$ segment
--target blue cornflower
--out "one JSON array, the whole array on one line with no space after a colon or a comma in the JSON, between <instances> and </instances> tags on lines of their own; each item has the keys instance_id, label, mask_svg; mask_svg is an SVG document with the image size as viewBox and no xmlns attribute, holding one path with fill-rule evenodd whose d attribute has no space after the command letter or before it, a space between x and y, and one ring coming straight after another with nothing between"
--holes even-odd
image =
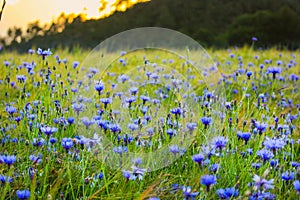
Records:
<instances>
[{"instance_id":1,"label":"blue cornflower","mask_svg":"<svg viewBox=\"0 0 300 200\"><path fill-rule=\"evenodd\" d=\"M122 172L123 177L127 179L128 181L130 179L132 175L130 171L124 170Z\"/></svg>"},{"instance_id":2,"label":"blue cornflower","mask_svg":"<svg viewBox=\"0 0 300 200\"><path fill-rule=\"evenodd\" d=\"M22 120L22 117L18 116L19 117L15 117L14 120L15 121L18 123Z\"/></svg>"},{"instance_id":3,"label":"blue cornflower","mask_svg":"<svg viewBox=\"0 0 300 200\"><path fill-rule=\"evenodd\" d=\"M237 89L233 89L232 92L232 94L238 94L238 90Z\"/></svg>"},{"instance_id":4,"label":"blue cornflower","mask_svg":"<svg viewBox=\"0 0 300 200\"><path fill-rule=\"evenodd\" d=\"M138 91L138 88L136 87L131 87L129 90L130 94L132 95L136 95Z\"/></svg>"},{"instance_id":5,"label":"blue cornflower","mask_svg":"<svg viewBox=\"0 0 300 200\"><path fill-rule=\"evenodd\" d=\"M99 96L104 88L104 84L101 82L97 82L99 83L96 83L94 87L95 89L99 94Z\"/></svg>"},{"instance_id":6,"label":"blue cornflower","mask_svg":"<svg viewBox=\"0 0 300 200\"><path fill-rule=\"evenodd\" d=\"M136 97L134 96L129 97L125 98L125 102L129 104L129 108L130 107L132 103L136 101Z\"/></svg>"},{"instance_id":7,"label":"blue cornflower","mask_svg":"<svg viewBox=\"0 0 300 200\"><path fill-rule=\"evenodd\" d=\"M214 95L210 92L206 92L204 97L208 99L209 101L213 96Z\"/></svg>"},{"instance_id":8,"label":"blue cornflower","mask_svg":"<svg viewBox=\"0 0 300 200\"><path fill-rule=\"evenodd\" d=\"M269 192L256 192L258 193L254 193L247 199L250 200L275 200L276 196L276 195Z\"/></svg>"},{"instance_id":9,"label":"blue cornflower","mask_svg":"<svg viewBox=\"0 0 300 200\"><path fill-rule=\"evenodd\" d=\"M144 175L146 171L147 170L134 166L131 168L133 169L132 173L132 177L129 178L132 180L136 180L137 177L139 179L137 180L142 180Z\"/></svg>"},{"instance_id":10,"label":"blue cornflower","mask_svg":"<svg viewBox=\"0 0 300 200\"><path fill-rule=\"evenodd\" d=\"M71 88L71 92L75 93L78 92L78 88Z\"/></svg>"},{"instance_id":11,"label":"blue cornflower","mask_svg":"<svg viewBox=\"0 0 300 200\"><path fill-rule=\"evenodd\" d=\"M218 136L218 137L213 138L211 144L213 148L217 150L217 149L221 150L226 147L228 140L229 139L222 136Z\"/></svg>"},{"instance_id":12,"label":"blue cornflower","mask_svg":"<svg viewBox=\"0 0 300 200\"><path fill-rule=\"evenodd\" d=\"M147 199L148 200L161 200L157 197L149 197L151 198Z\"/></svg>"},{"instance_id":13,"label":"blue cornflower","mask_svg":"<svg viewBox=\"0 0 300 200\"><path fill-rule=\"evenodd\" d=\"M252 37L252 41L255 42L259 41L258 40L258 38L256 37Z\"/></svg>"},{"instance_id":14,"label":"blue cornflower","mask_svg":"<svg viewBox=\"0 0 300 200\"><path fill-rule=\"evenodd\" d=\"M3 62L6 67L7 67L11 64L10 63L9 61L5 61Z\"/></svg>"},{"instance_id":15,"label":"blue cornflower","mask_svg":"<svg viewBox=\"0 0 300 200\"><path fill-rule=\"evenodd\" d=\"M49 136L55 133L56 131L57 133L58 128L54 127L45 126L40 128L41 132L42 132L48 136Z\"/></svg>"},{"instance_id":16,"label":"blue cornflower","mask_svg":"<svg viewBox=\"0 0 300 200\"><path fill-rule=\"evenodd\" d=\"M202 123L205 127L206 129L212 122L212 118L210 117L202 117L201 120Z\"/></svg>"},{"instance_id":17,"label":"blue cornflower","mask_svg":"<svg viewBox=\"0 0 300 200\"><path fill-rule=\"evenodd\" d=\"M190 186L183 186L182 189L184 200L193 200L198 196L199 192L192 192L192 190Z\"/></svg>"},{"instance_id":18,"label":"blue cornflower","mask_svg":"<svg viewBox=\"0 0 300 200\"><path fill-rule=\"evenodd\" d=\"M106 131L109 127L108 128L109 124L109 121L105 120L97 120L96 122L99 127Z\"/></svg>"},{"instance_id":19,"label":"blue cornflower","mask_svg":"<svg viewBox=\"0 0 300 200\"><path fill-rule=\"evenodd\" d=\"M132 163L136 166L137 166L142 163L142 159L140 158L136 158L132 160Z\"/></svg>"},{"instance_id":20,"label":"blue cornflower","mask_svg":"<svg viewBox=\"0 0 300 200\"><path fill-rule=\"evenodd\" d=\"M243 74L244 74L246 70L242 68L240 68L239 70L238 68L238 73L242 75Z\"/></svg>"},{"instance_id":21,"label":"blue cornflower","mask_svg":"<svg viewBox=\"0 0 300 200\"><path fill-rule=\"evenodd\" d=\"M292 73L289 77L290 80L293 81L298 81L299 79L299 77L297 75L293 74Z\"/></svg>"},{"instance_id":22,"label":"blue cornflower","mask_svg":"<svg viewBox=\"0 0 300 200\"><path fill-rule=\"evenodd\" d=\"M85 106L84 105L83 103L77 104L78 103L74 103L73 105L72 103L72 107L77 114L78 116L79 114L79 113L83 111Z\"/></svg>"},{"instance_id":23,"label":"blue cornflower","mask_svg":"<svg viewBox=\"0 0 300 200\"><path fill-rule=\"evenodd\" d=\"M145 103L146 102L150 101L150 97L143 95L141 95L140 98L143 102L144 105Z\"/></svg>"},{"instance_id":24,"label":"blue cornflower","mask_svg":"<svg viewBox=\"0 0 300 200\"><path fill-rule=\"evenodd\" d=\"M104 104L104 108L106 109L108 104L112 103L112 99L110 98L102 98L101 97L100 102Z\"/></svg>"},{"instance_id":25,"label":"blue cornflower","mask_svg":"<svg viewBox=\"0 0 300 200\"><path fill-rule=\"evenodd\" d=\"M49 140L51 144L53 144L57 142L57 139L52 137L49 139Z\"/></svg>"},{"instance_id":26,"label":"blue cornflower","mask_svg":"<svg viewBox=\"0 0 300 200\"><path fill-rule=\"evenodd\" d=\"M90 120L88 117L84 117L82 118L82 122L86 127L87 129L96 122L94 120Z\"/></svg>"},{"instance_id":27,"label":"blue cornflower","mask_svg":"<svg viewBox=\"0 0 300 200\"><path fill-rule=\"evenodd\" d=\"M63 138L62 141L62 147L67 150L68 150L73 146L73 142L72 138Z\"/></svg>"},{"instance_id":28,"label":"blue cornflower","mask_svg":"<svg viewBox=\"0 0 300 200\"><path fill-rule=\"evenodd\" d=\"M170 137L171 139L172 137L176 131L172 129L168 129L166 132Z\"/></svg>"},{"instance_id":29,"label":"blue cornflower","mask_svg":"<svg viewBox=\"0 0 300 200\"><path fill-rule=\"evenodd\" d=\"M99 72L99 69L90 67L89 70L92 74L95 74Z\"/></svg>"},{"instance_id":30,"label":"blue cornflower","mask_svg":"<svg viewBox=\"0 0 300 200\"><path fill-rule=\"evenodd\" d=\"M170 152L174 154L174 155L178 154L183 155L185 153L186 149L184 148L180 148L176 145L173 145L169 146L169 148Z\"/></svg>"},{"instance_id":31,"label":"blue cornflower","mask_svg":"<svg viewBox=\"0 0 300 200\"><path fill-rule=\"evenodd\" d=\"M43 146L46 142L44 138L33 138L33 140L32 145L38 147Z\"/></svg>"},{"instance_id":32,"label":"blue cornflower","mask_svg":"<svg viewBox=\"0 0 300 200\"><path fill-rule=\"evenodd\" d=\"M174 108L169 111L176 116L178 116L182 114L183 112L183 110L179 107L175 108Z\"/></svg>"},{"instance_id":33,"label":"blue cornflower","mask_svg":"<svg viewBox=\"0 0 300 200\"><path fill-rule=\"evenodd\" d=\"M0 158L0 163L3 163L9 165L9 166L15 163L16 161L16 156L12 155L1 155Z\"/></svg>"},{"instance_id":34,"label":"blue cornflower","mask_svg":"<svg viewBox=\"0 0 300 200\"><path fill-rule=\"evenodd\" d=\"M200 154L196 154L192 156L192 160L200 165L201 165L205 158L205 155L202 153L198 153Z\"/></svg>"},{"instance_id":35,"label":"blue cornflower","mask_svg":"<svg viewBox=\"0 0 300 200\"><path fill-rule=\"evenodd\" d=\"M296 190L299 195L300 193L300 181L299 180L295 180L297 181L294 181L293 186L294 184L294 189Z\"/></svg>"},{"instance_id":36,"label":"blue cornflower","mask_svg":"<svg viewBox=\"0 0 300 200\"><path fill-rule=\"evenodd\" d=\"M0 182L3 184L8 183L10 183L14 180L12 178L4 175L0 175Z\"/></svg>"},{"instance_id":37,"label":"blue cornflower","mask_svg":"<svg viewBox=\"0 0 300 200\"><path fill-rule=\"evenodd\" d=\"M23 83L27 80L26 76L22 75L17 75L16 77L19 82Z\"/></svg>"},{"instance_id":38,"label":"blue cornflower","mask_svg":"<svg viewBox=\"0 0 300 200\"><path fill-rule=\"evenodd\" d=\"M192 122L190 122L186 124L186 128L190 131L192 131L196 129L197 128L197 124Z\"/></svg>"},{"instance_id":39,"label":"blue cornflower","mask_svg":"<svg viewBox=\"0 0 300 200\"><path fill-rule=\"evenodd\" d=\"M94 179L103 179L104 175L101 171L100 173L96 173L94 176Z\"/></svg>"},{"instance_id":40,"label":"blue cornflower","mask_svg":"<svg viewBox=\"0 0 300 200\"><path fill-rule=\"evenodd\" d=\"M122 129L121 128L119 125L120 124L109 124L108 127L113 133L121 132Z\"/></svg>"},{"instance_id":41,"label":"blue cornflower","mask_svg":"<svg viewBox=\"0 0 300 200\"><path fill-rule=\"evenodd\" d=\"M158 80L160 76L158 74L154 73L153 72L150 76L150 78L154 79L156 82Z\"/></svg>"},{"instance_id":42,"label":"blue cornflower","mask_svg":"<svg viewBox=\"0 0 300 200\"><path fill-rule=\"evenodd\" d=\"M73 67L74 69L78 67L80 63L81 62L75 61L73 63Z\"/></svg>"},{"instance_id":43,"label":"blue cornflower","mask_svg":"<svg viewBox=\"0 0 300 200\"><path fill-rule=\"evenodd\" d=\"M263 189L265 190L269 190L274 188L274 179L268 180L265 179L260 177L259 176L255 174L253 178L254 182L254 184L255 188L259 190Z\"/></svg>"},{"instance_id":44,"label":"blue cornflower","mask_svg":"<svg viewBox=\"0 0 300 200\"><path fill-rule=\"evenodd\" d=\"M129 125L128 123L128 129L131 129L129 130L134 131L138 129L140 127L136 124L134 124L130 123Z\"/></svg>"},{"instance_id":45,"label":"blue cornflower","mask_svg":"<svg viewBox=\"0 0 300 200\"><path fill-rule=\"evenodd\" d=\"M256 169L259 169L261 167L262 163L252 163L251 166Z\"/></svg>"},{"instance_id":46,"label":"blue cornflower","mask_svg":"<svg viewBox=\"0 0 300 200\"><path fill-rule=\"evenodd\" d=\"M17 109L15 107L11 106L6 106L6 112L11 115L13 115L16 111L17 113Z\"/></svg>"},{"instance_id":47,"label":"blue cornflower","mask_svg":"<svg viewBox=\"0 0 300 200\"><path fill-rule=\"evenodd\" d=\"M264 68L264 64L260 64L259 66L261 70L262 69Z\"/></svg>"},{"instance_id":48,"label":"blue cornflower","mask_svg":"<svg viewBox=\"0 0 300 200\"><path fill-rule=\"evenodd\" d=\"M273 160L269 160L271 161L269 162L271 166L271 167L275 167L278 166L279 162L278 159L271 159Z\"/></svg>"},{"instance_id":49,"label":"blue cornflower","mask_svg":"<svg viewBox=\"0 0 300 200\"><path fill-rule=\"evenodd\" d=\"M118 77L119 81L123 83L128 80L129 80L129 76L123 74Z\"/></svg>"},{"instance_id":50,"label":"blue cornflower","mask_svg":"<svg viewBox=\"0 0 300 200\"><path fill-rule=\"evenodd\" d=\"M283 68L277 67L268 67L267 72L268 73L273 75L273 79L277 78L276 77L276 73L277 74L281 73L282 69Z\"/></svg>"},{"instance_id":51,"label":"blue cornflower","mask_svg":"<svg viewBox=\"0 0 300 200\"><path fill-rule=\"evenodd\" d=\"M73 124L75 120L75 118L73 117L69 117L68 116L67 121L69 124Z\"/></svg>"},{"instance_id":52,"label":"blue cornflower","mask_svg":"<svg viewBox=\"0 0 300 200\"><path fill-rule=\"evenodd\" d=\"M281 178L286 181L289 181L294 179L294 176L295 174L296 173L287 171L281 174Z\"/></svg>"},{"instance_id":53,"label":"blue cornflower","mask_svg":"<svg viewBox=\"0 0 300 200\"><path fill-rule=\"evenodd\" d=\"M126 134L125 134L122 136L118 135L118 142L120 142L123 138L124 143L127 144L132 142L134 138L130 135Z\"/></svg>"},{"instance_id":54,"label":"blue cornflower","mask_svg":"<svg viewBox=\"0 0 300 200\"><path fill-rule=\"evenodd\" d=\"M120 154L120 155L124 153L128 152L128 147L126 146L122 147L124 146L117 146L119 147L114 147L113 150L114 152Z\"/></svg>"},{"instance_id":55,"label":"blue cornflower","mask_svg":"<svg viewBox=\"0 0 300 200\"><path fill-rule=\"evenodd\" d=\"M252 71L247 71L246 74L248 78L249 80L250 78L253 73Z\"/></svg>"},{"instance_id":56,"label":"blue cornflower","mask_svg":"<svg viewBox=\"0 0 300 200\"><path fill-rule=\"evenodd\" d=\"M209 171L213 173L216 173L217 171L220 167L220 165L215 163L216 164L212 164L209 168Z\"/></svg>"},{"instance_id":57,"label":"blue cornflower","mask_svg":"<svg viewBox=\"0 0 300 200\"><path fill-rule=\"evenodd\" d=\"M266 131L266 130L268 126L267 124L258 122L256 120L255 124L255 128L259 131L259 134L261 134Z\"/></svg>"},{"instance_id":58,"label":"blue cornflower","mask_svg":"<svg viewBox=\"0 0 300 200\"><path fill-rule=\"evenodd\" d=\"M263 150L259 150L257 153L257 154L264 162L274 157L274 155L271 151L266 149L261 149Z\"/></svg>"},{"instance_id":59,"label":"blue cornflower","mask_svg":"<svg viewBox=\"0 0 300 200\"><path fill-rule=\"evenodd\" d=\"M28 53L30 54L34 54L35 52L36 51L32 49L28 49Z\"/></svg>"},{"instance_id":60,"label":"blue cornflower","mask_svg":"<svg viewBox=\"0 0 300 200\"><path fill-rule=\"evenodd\" d=\"M263 144L267 149L271 149L274 153L277 149L282 149L286 144L284 140L280 138L276 139L278 138L272 138L274 139L267 138L263 143Z\"/></svg>"},{"instance_id":61,"label":"blue cornflower","mask_svg":"<svg viewBox=\"0 0 300 200\"><path fill-rule=\"evenodd\" d=\"M276 63L278 66L282 65L283 62L281 60L277 60L279 61L276 61Z\"/></svg>"},{"instance_id":62,"label":"blue cornflower","mask_svg":"<svg viewBox=\"0 0 300 200\"><path fill-rule=\"evenodd\" d=\"M237 134L238 139L240 139L244 140L246 144L247 144L247 143L249 140L251 136L252 135L248 132L244 132L238 131Z\"/></svg>"},{"instance_id":63,"label":"blue cornflower","mask_svg":"<svg viewBox=\"0 0 300 200\"><path fill-rule=\"evenodd\" d=\"M30 161L32 161L34 163L38 164L42 162L42 157L41 159L42 155L34 156L36 155L30 155L29 157Z\"/></svg>"},{"instance_id":64,"label":"blue cornflower","mask_svg":"<svg viewBox=\"0 0 300 200\"><path fill-rule=\"evenodd\" d=\"M141 109L142 112L145 116L146 112L147 114L148 108L147 106L143 106Z\"/></svg>"},{"instance_id":65,"label":"blue cornflower","mask_svg":"<svg viewBox=\"0 0 300 200\"><path fill-rule=\"evenodd\" d=\"M232 109L231 102L225 102L225 105L226 109L231 110Z\"/></svg>"},{"instance_id":66,"label":"blue cornflower","mask_svg":"<svg viewBox=\"0 0 300 200\"><path fill-rule=\"evenodd\" d=\"M220 199L231 199L233 197L237 197L239 193L237 188L236 190L234 187L230 187L232 188L227 188L223 189L223 188L217 190L216 192Z\"/></svg>"},{"instance_id":67,"label":"blue cornflower","mask_svg":"<svg viewBox=\"0 0 300 200\"><path fill-rule=\"evenodd\" d=\"M216 180L216 176L212 175L203 175L201 178L200 183L206 186L208 192L209 190L211 185L212 185L216 184L217 178Z\"/></svg>"},{"instance_id":68,"label":"blue cornflower","mask_svg":"<svg viewBox=\"0 0 300 200\"><path fill-rule=\"evenodd\" d=\"M180 152L180 151L179 147L175 145L171 145L169 148L170 152L176 155L176 154Z\"/></svg>"},{"instance_id":69,"label":"blue cornflower","mask_svg":"<svg viewBox=\"0 0 300 200\"><path fill-rule=\"evenodd\" d=\"M43 61L47 55L48 56L52 55L52 53L49 48L47 50L43 50L40 48L38 48L37 53L38 55L42 56Z\"/></svg>"},{"instance_id":70,"label":"blue cornflower","mask_svg":"<svg viewBox=\"0 0 300 200\"><path fill-rule=\"evenodd\" d=\"M29 199L30 197L30 191L28 190L19 190L16 192L18 199L23 200Z\"/></svg>"}]
</instances>

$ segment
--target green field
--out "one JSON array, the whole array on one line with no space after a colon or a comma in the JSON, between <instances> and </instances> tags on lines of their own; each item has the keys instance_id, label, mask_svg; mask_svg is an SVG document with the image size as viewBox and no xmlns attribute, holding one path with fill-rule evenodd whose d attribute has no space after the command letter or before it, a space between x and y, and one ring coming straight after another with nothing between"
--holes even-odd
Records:
<instances>
[{"instance_id":1,"label":"green field","mask_svg":"<svg viewBox=\"0 0 300 200\"><path fill-rule=\"evenodd\" d=\"M299 91L300 61L300 52L274 49L256 50L252 47L244 47L225 50L208 50L211 62L217 69L205 71L181 57L167 52L151 50L129 53L116 58L105 70L92 66L81 66L89 52L77 48L72 51L51 49L52 55L45 56L27 53L23 54L0 52L0 195L2 199L82 199L181 199L299 199L300 181L300 95Z\"/></svg>"}]
</instances>

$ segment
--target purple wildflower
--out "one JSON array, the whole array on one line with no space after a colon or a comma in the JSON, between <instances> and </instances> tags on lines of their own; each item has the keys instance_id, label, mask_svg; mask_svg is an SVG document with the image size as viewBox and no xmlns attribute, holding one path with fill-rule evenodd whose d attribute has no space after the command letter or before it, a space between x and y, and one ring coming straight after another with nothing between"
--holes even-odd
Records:
<instances>
[{"instance_id":1,"label":"purple wildflower","mask_svg":"<svg viewBox=\"0 0 300 200\"><path fill-rule=\"evenodd\" d=\"M201 178L200 183L206 186L207 191L209 191L211 185L212 185L216 184L217 178L216 180L216 176L212 175L203 175Z\"/></svg>"},{"instance_id":2,"label":"purple wildflower","mask_svg":"<svg viewBox=\"0 0 300 200\"><path fill-rule=\"evenodd\" d=\"M210 117L202 117L201 120L202 123L205 127L206 128L211 124L212 120L212 118Z\"/></svg>"},{"instance_id":3,"label":"purple wildflower","mask_svg":"<svg viewBox=\"0 0 300 200\"><path fill-rule=\"evenodd\" d=\"M63 138L62 141L62 147L68 151L73 145L73 141L72 138Z\"/></svg>"},{"instance_id":4,"label":"purple wildflower","mask_svg":"<svg viewBox=\"0 0 300 200\"><path fill-rule=\"evenodd\" d=\"M54 127L45 126L40 128L41 132L42 132L48 136L49 136L55 133L56 131L57 133L58 128Z\"/></svg>"},{"instance_id":5,"label":"purple wildflower","mask_svg":"<svg viewBox=\"0 0 300 200\"><path fill-rule=\"evenodd\" d=\"M222 136L218 136L218 137L213 138L211 144L213 148L217 150L217 149L221 150L226 147L228 140L229 139Z\"/></svg>"},{"instance_id":6,"label":"purple wildflower","mask_svg":"<svg viewBox=\"0 0 300 200\"><path fill-rule=\"evenodd\" d=\"M296 190L299 195L300 193L300 181L299 180L295 180L297 181L294 181L293 186L294 184L294 189Z\"/></svg>"},{"instance_id":7,"label":"purple wildflower","mask_svg":"<svg viewBox=\"0 0 300 200\"><path fill-rule=\"evenodd\" d=\"M205 158L205 155L201 153L197 154L196 154L192 156L192 160L200 165L201 165Z\"/></svg>"},{"instance_id":8,"label":"purple wildflower","mask_svg":"<svg viewBox=\"0 0 300 200\"><path fill-rule=\"evenodd\" d=\"M192 192L192 190L190 186L183 186L182 189L183 194L184 198L184 200L192 200L196 199L197 195L198 197L199 192Z\"/></svg>"},{"instance_id":9,"label":"purple wildflower","mask_svg":"<svg viewBox=\"0 0 300 200\"><path fill-rule=\"evenodd\" d=\"M244 140L245 142L246 145L249 140L251 136L252 135L248 132L244 132L238 131L237 134L238 139Z\"/></svg>"},{"instance_id":10,"label":"purple wildflower","mask_svg":"<svg viewBox=\"0 0 300 200\"><path fill-rule=\"evenodd\" d=\"M261 190L261 189L265 190L269 190L274 188L274 179L268 180L265 179L260 177L259 176L255 174L253 178L254 182L254 186L256 190Z\"/></svg>"},{"instance_id":11,"label":"purple wildflower","mask_svg":"<svg viewBox=\"0 0 300 200\"><path fill-rule=\"evenodd\" d=\"M295 174L296 173L287 171L281 174L281 178L286 181L289 181L294 179L294 176Z\"/></svg>"},{"instance_id":12,"label":"purple wildflower","mask_svg":"<svg viewBox=\"0 0 300 200\"><path fill-rule=\"evenodd\" d=\"M223 188L217 190L216 192L220 199L231 199L233 197L237 197L239 193L237 188L236 190L234 187L230 187L232 188L227 188L223 189Z\"/></svg>"},{"instance_id":13,"label":"purple wildflower","mask_svg":"<svg viewBox=\"0 0 300 200\"><path fill-rule=\"evenodd\" d=\"M263 150L259 150L257 153L257 154L263 161L264 162L274 157L274 155L271 151L266 149L261 149Z\"/></svg>"}]
</instances>

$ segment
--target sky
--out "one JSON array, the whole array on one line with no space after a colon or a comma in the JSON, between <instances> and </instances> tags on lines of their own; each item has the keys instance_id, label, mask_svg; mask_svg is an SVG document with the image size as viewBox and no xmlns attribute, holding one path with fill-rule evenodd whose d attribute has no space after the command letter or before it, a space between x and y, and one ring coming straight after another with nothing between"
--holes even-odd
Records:
<instances>
[{"instance_id":1,"label":"sky","mask_svg":"<svg viewBox=\"0 0 300 200\"><path fill-rule=\"evenodd\" d=\"M5 36L7 31L9 27L15 26L25 28L29 22L33 22L39 20L42 24L46 22L50 22L58 16L63 12L67 14L74 13L78 14L83 13L87 14L87 17L92 18L98 18L102 15L105 15L105 12L110 13L113 8L109 5L112 5L115 0L106 0L108 3L107 10L103 13L99 13L100 1L98 0L6 0L7 3L4 10L0 24L0 36ZM141 0L129 0L133 4ZM3 1L4 0L0 0L1 6Z\"/></svg>"}]
</instances>

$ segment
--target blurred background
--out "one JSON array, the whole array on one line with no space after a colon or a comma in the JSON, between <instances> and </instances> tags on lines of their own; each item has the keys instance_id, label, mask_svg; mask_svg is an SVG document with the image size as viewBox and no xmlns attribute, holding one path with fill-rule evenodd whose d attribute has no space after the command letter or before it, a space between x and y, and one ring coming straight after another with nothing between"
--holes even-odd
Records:
<instances>
[{"instance_id":1,"label":"blurred background","mask_svg":"<svg viewBox=\"0 0 300 200\"><path fill-rule=\"evenodd\" d=\"M253 0L249 1L241 0L99 0L7 0L0 24L0 45L8 50L27 51L30 47L53 48L67 48L71 50L76 47L91 49L105 39L119 32L138 27L153 26L168 28L180 31L196 40L205 47L218 48L224 48L232 46L252 45L254 36L258 39L255 46L265 48L274 47L292 49L299 49L300 45L300 0ZM0 0L2 6L3 0Z\"/></svg>"}]
</instances>

